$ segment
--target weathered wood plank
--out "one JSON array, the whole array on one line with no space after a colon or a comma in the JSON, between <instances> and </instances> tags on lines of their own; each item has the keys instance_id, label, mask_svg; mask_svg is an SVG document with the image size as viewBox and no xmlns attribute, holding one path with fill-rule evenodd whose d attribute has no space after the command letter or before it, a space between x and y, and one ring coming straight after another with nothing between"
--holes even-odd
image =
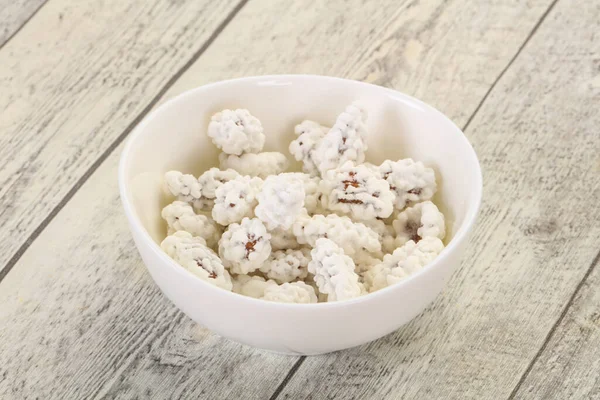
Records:
<instances>
[{"instance_id":1,"label":"weathered wood plank","mask_svg":"<svg viewBox=\"0 0 600 400\"><path fill-rule=\"evenodd\" d=\"M583 285L574 302L562 322L557 328L543 353L537 361L523 383L515 394L514 399L600 399L600 385L598 374L600 366L600 269L597 263L590 276Z\"/></svg>"},{"instance_id":2,"label":"weathered wood plank","mask_svg":"<svg viewBox=\"0 0 600 400\"><path fill-rule=\"evenodd\" d=\"M461 1L425 0L386 1L371 5L361 1L347 2L321 0L317 1L253 1L236 17L236 24L223 32L213 47L178 80L167 94L167 98L193 87L217 80L252 75L290 73L331 75L359 80L397 89L414 96L436 107L452 117L457 124L463 124L471 115L491 85L525 39L552 0L519 1L508 4L502 0L465 2Z\"/></svg>"},{"instance_id":3,"label":"weathered wood plank","mask_svg":"<svg viewBox=\"0 0 600 400\"><path fill-rule=\"evenodd\" d=\"M0 0L0 48L21 28L23 24L27 22L46 1L47 0Z\"/></svg>"},{"instance_id":4,"label":"weathered wood plank","mask_svg":"<svg viewBox=\"0 0 600 400\"><path fill-rule=\"evenodd\" d=\"M481 218L462 269L456 274L448 289L429 310L403 329L375 343L331 356L307 358L278 398L311 399L317 392L320 398L373 399L403 398L486 399L507 398L541 346L597 254L600 234L600 185L598 161L600 114L596 111L600 93L597 36L600 26L600 3L581 0L574 2L559 2L490 95L467 131L483 163L484 179L484 202ZM556 350L544 353L541 364L515 398L584 398L570 395L598 394L597 376L598 352L598 299L591 286L579 311L572 312L575 323L567 323L556 335ZM550 395L560 384L566 387ZM584 380L585 388L576 388ZM571 361L581 363L569 367ZM541 381L546 384L535 390Z\"/></svg>"},{"instance_id":5,"label":"weathered wood plank","mask_svg":"<svg viewBox=\"0 0 600 400\"><path fill-rule=\"evenodd\" d=\"M264 390L271 391L284 376L295 360L290 357L276 356L231 343L199 327L177 310L159 291L139 259L122 213L116 179L118 151L100 169L73 198L67 207L58 215L19 261L18 272L9 274L1 284L0 297L0 398L86 398L123 396L129 398L134 396L160 398L176 397L197 398L260 398Z\"/></svg>"},{"instance_id":6,"label":"weathered wood plank","mask_svg":"<svg viewBox=\"0 0 600 400\"><path fill-rule=\"evenodd\" d=\"M173 308L154 286L138 258L121 214L115 179L117 156L114 152L32 244L0 286L0 396L13 393L18 396L65 397L74 396L163 397L184 395L206 398L268 398L297 359L268 355L221 339L195 326ZM464 123L525 38L547 5L547 0L507 7L499 1L489 4L489 13L474 19L479 7L462 2L424 1L417 3L378 2L364 4L360 11L344 2L301 3L281 0L277 2L250 1L208 50L170 92L168 96L206 81L241 75L281 72L311 72L371 80L419 96L440 107L455 120ZM347 44L347 37L360 38L361 47ZM372 17L365 21L365 12Z\"/></svg>"},{"instance_id":7,"label":"weathered wood plank","mask_svg":"<svg viewBox=\"0 0 600 400\"><path fill-rule=\"evenodd\" d=\"M134 1L73 2L66 0L55 0L45 5L35 16L0 52L0 203L0 277L6 263L85 172L146 107L169 81L195 54L235 7L237 2L196 1L192 2Z\"/></svg>"}]
</instances>

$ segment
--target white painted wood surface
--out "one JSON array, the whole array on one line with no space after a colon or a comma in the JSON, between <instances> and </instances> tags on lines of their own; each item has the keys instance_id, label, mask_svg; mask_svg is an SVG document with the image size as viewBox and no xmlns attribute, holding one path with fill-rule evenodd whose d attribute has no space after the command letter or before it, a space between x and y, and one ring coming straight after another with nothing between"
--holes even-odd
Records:
<instances>
[{"instance_id":1,"label":"white painted wood surface","mask_svg":"<svg viewBox=\"0 0 600 400\"><path fill-rule=\"evenodd\" d=\"M569 228L571 241L589 242L595 245L596 251L600 250L600 114L597 109L600 104L600 48L597 44L600 30L600 2L588 2L580 1L575 4L559 4L554 22L548 29L554 28L556 32L547 35L553 39L540 44L539 53L551 55L545 59L546 67L540 70L544 78L540 86L544 87L546 115L556 114L548 120L555 123L561 139L552 145L558 146L577 137L582 149L573 150L587 156L578 163L579 156L571 159L569 167L564 173L556 201L560 201L560 193L566 193L569 187L576 192L576 187L581 187L589 201L588 207L584 207L579 211L564 211L581 215ZM517 399L600 399L600 393L600 286L600 252L594 260L582 266L588 268L590 276L582 283L564 317L558 321L555 331L515 394ZM573 254L566 254L563 269L570 269L578 257ZM587 233L578 226L587 224L586 220L596 228ZM583 192L572 197L583 197ZM577 186L573 187L573 181L579 181ZM551 65L560 65L559 70ZM556 104L549 105L553 98Z\"/></svg>"},{"instance_id":2,"label":"white painted wood surface","mask_svg":"<svg viewBox=\"0 0 600 400\"><path fill-rule=\"evenodd\" d=\"M600 270L597 260L590 276L584 283L570 308L548 344L517 392L515 398L522 399L595 399L600 398L600 383L598 379L598 372L600 368L600 359L599 355L600 341Z\"/></svg>"},{"instance_id":3,"label":"white painted wood surface","mask_svg":"<svg viewBox=\"0 0 600 400\"><path fill-rule=\"evenodd\" d=\"M275 392L277 398L506 398L532 360L599 250L600 212L593 202L598 190L598 117L591 106L599 96L597 54L591 50L597 25L590 20L599 14L595 3L579 4L577 9L561 0L488 96L487 92L550 6L550 1L464 3L458 1L380 2L350 8L346 2L249 1L182 77L170 89L164 99L202 83L231 77L268 73L316 73L356 78L396 88L426 100L464 126L485 97L485 101L467 130L484 165L485 205L465 263L439 300L408 327L367 346L326 356L303 359L270 355L220 338L190 322L160 294L138 258L123 217L116 187L117 148L42 231L0 284L0 398L267 398ZM41 209L31 203L17 205L22 212L39 211L41 216L26 216L30 225L44 218L81 175L137 117L161 84L172 78L175 68L157 55L157 65L148 66L147 86L118 90L122 104L133 104L127 113L111 107L110 94L90 74L85 100L72 106L76 114L62 117L64 125L79 124L64 134L47 133L58 149L75 140L75 148L65 150L73 162L65 165L71 176L48 188L60 172L50 153L42 151L32 159L48 169L27 174L28 180L12 183L18 198L32 199L41 191L51 191ZM211 30L200 31L200 21L223 18L226 13L194 6L196 21L184 15L183 4L159 4L151 22L180 33L176 48L199 47L188 31L208 39ZM1 61L12 43L33 43L42 36L33 29L67 3L51 0L0 52ZM27 111L61 97L58 90L46 90L13 121L27 121ZM49 78L36 71L11 88L14 100L18 89L38 80L50 86ZM122 25L140 9L105 9L104 21L119 11ZM537 372L535 366L519 389L535 394ZM8 166L27 165L32 149L13 156ZM19 150L24 145L3 128L0 140ZM583 370L578 357L560 368ZM98 61L116 60L114 52L97 53ZM34 71L24 55L10 59ZM6 250L18 248L28 233L19 236ZM79 65L59 66L78 72L87 63L78 59ZM131 64L123 64L114 73L131 74ZM181 34L178 18L194 26ZM592 387L591 375L575 374ZM91 39L83 34L77 39L82 47ZM0 110L10 101L0 92ZM79 143L75 134L93 133ZM160 29L149 23L141 32ZM53 36L73 40L73 34Z\"/></svg>"},{"instance_id":4,"label":"white painted wood surface","mask_svg":"<svg viewBox=\"0 0 600 400\"><path fill-rule=\"evenodd\" d=\"M0 48L28 21L45 2L47 0L0 0Z\"/></svg>"},{"instance_id":5,"label":"white painted wood surface","mask_svg":"<svg viewBox=\"0 0 600 400\"><path fill-rule=\"evenodd\" d=\"M128 127L196 53L225 19L237 3L205 1L181 2L151 1L123 1L117 0L72 2L68 0L50 0L0 52L0 271L28 238L100 156Z\"/></svg>"},{"instance_id":6,"label":"white painted wood surface","mask_svg":"<svg viewBox=\"0 0 600 400\"><path fill-rule=\"evenodd\" d=\"M155 286L137 254L121 209L116 179L118 152L115 152L49 225L23 256L16 267L1 283L0 298L0 377L0 398L58 398L134 397L157 398L179 397L192 398L262 398L276 387L296 360L290 357L280 357L238 345L214 335L195 324L176 309Z\"/></svg>"}]
</instances>

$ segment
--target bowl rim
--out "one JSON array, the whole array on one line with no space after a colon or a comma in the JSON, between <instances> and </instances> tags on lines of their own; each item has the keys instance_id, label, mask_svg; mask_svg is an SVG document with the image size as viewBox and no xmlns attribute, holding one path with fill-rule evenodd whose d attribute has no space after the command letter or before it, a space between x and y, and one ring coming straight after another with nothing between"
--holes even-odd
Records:
<instances>
[{"instance_id":1,"label":"bowl rim","mask_svg":"<svg viewBox=\"0 0 600 400\"><path fill-rule=\"evenodd\" d=\"M272 74L250 76L218 81L202 85L185 91L167 100L148 113L128 137L121 152L118 169L118 182L121 201L130 227L148 246L150 250L176 273L182 274L190 279L194 279L209 292L215 290L215 294L226 296L263 307L303 309L312 308L333 308L349 306L356 303L373 301L395 290L401 290L419 277L433 272L455 249L467 239L480 211L483 190L481 166L475 151L462 130L450 118L434 107L418 99L396 90L378 85L351 79L323 75L305 74ZM471 194L471 205L465 215L463 222L453 237L435 259L422 268L401 281L372 293L350 299L331 302L300 304L273 302L242 295L216 286L209 283L182 267L166 254L152 238L139 219L126 188L126 177L132 148L137 140L143 136L145 129L162 110L175 106L200 92L222 86L245 82L280 85L282 80L297 80L299 79L322 80L354 85L381 91L382 95L392 95L396 98L400 98L409 105L439 115L457 134L457 140L461 140L466 147L475 169L474 190Z\"/></svg>"}]
</instances>

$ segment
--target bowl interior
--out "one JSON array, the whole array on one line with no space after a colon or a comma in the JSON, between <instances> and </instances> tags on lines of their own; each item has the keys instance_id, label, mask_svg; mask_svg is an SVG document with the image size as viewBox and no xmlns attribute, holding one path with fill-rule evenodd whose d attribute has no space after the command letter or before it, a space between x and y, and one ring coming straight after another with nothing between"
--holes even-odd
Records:
<instances>
[{"instance_id":1,"label":"bowl interior","mask_svg":"<svg viewBox=\"0 0 600 400\"><path fill-rule=\"evenodd\" d=\"M411 157L435 169L438 186L435 201L447 217L447 243L475 214L481 194L480 168L474 152L461 131L449 120L435 109L403 94L384 88L359 82L334 78L310 76L278 76L245 78L213 84L195 89L173 99L158 108L139 125L126 146L120 172L125 199L132 207L133 214L156 243L160 243L166 234L166 227L160 216L161 209L172 200L164 191L163 176L166 171L179 170L197 176L210 167L218 166L218 151L207 136L206 131L211 115L225 108L246 108L262 121L267 138L265 151L281 151L293 160L288 151L288 145L295 136L293 132L294 125L305 119L312 119L330 127L337 116L352 101L359 100L367 107L369 134L367 160L377 164L384 160ZM292 170L300 170L299 163L292 163Z\"/></svg>"}]
</instances>

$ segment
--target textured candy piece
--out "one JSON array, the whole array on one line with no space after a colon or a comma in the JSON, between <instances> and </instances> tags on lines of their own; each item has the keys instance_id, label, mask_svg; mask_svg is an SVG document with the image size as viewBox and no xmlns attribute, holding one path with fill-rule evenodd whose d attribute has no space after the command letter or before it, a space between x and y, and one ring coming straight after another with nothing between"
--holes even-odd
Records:
<instances>
[{"instance_id":1,"label":"textured candy piece","mask_svg":"<svg viewBox=\"0 0 600 400\"><path fill-rule=\"evenodd\" d=\"M213 115L208 127L208 135L216 146L224 152L228 154L239 155L243 153L256 153L261 151L264 145L265 139L261 122L246 109L240 109L232 110L226 109L214 115Z\"/></svg>"},{"instance_id":2,"label":"textured candy piece","mask_svg":"<svg viewBox=\"0 0 600 400\"><path fill-rule=\"evenodd\" d=\"M364 269L360 274L360 278L363 283L366 290L370 293L374 292L388 286L387 277L390 273L390 269L385 267L383 263L379 263ZM389 254L385 256L392 256Z\"/></svg>"},{"instance_id":3,"label":"textured candy piece","mask_svg":"<svg viewBox=\"0 0 600 400\"><path fill-rule=\"evenodd\" d=\"M378 235L383 236L389 234L395 234L395 232L392 225L387 224L381 219L371 219L369 220L365 220L360 222L362 223L377 233Z\"/></svg>"},{"instance_id":4,"label":"textured candy piece","mask_svg":"<svg viewBox=\"0 0 600 400\"><path fill-rule=\"evenodd\" d=\"M379 166L371 163L369 162L364 162L362 165L367 168L367 169L371 171L379 174Z\"/></svg>"},{"instance_id":5,"label":"textured candy piece","mask_svg":"<svg viewBox=\"0 0 600 400\"><path fill-rule=\"evenodd\" d=\"M183 231L178 231L164 239L161 244L161 248L180 265L200 278L214 285L227 290L232 290L232 283L230 275L223 265L220 258L210 248L206 246L206 242L200 237L193 237L190 233Z\"/></svg>"},{"instance_id":6,"label":"textured candy piece","mask_svg":"<svg viewBox=\"0 0 600 400\"><path fill-rule=\"evenodd\" d=\"M176 201L163 208L161 215L165 219L168 225L168 235L178 231L185 231L189 233L193 236L198 236L203 238L206 242L208 246L214 249L217 244L221 234L221 228L213 221L205 215L200 214L196 214L194 210L190 204L182 201Z\"/></svg>"},{"instance_id":7,"label":"textured candy piece","mask_svg":"<svg viewBox=\"0 0 600 400\"><path fill-rule=\"evenodd\" d=\"M382 248L383 253L392 253L395 249L403 244L396 244L396 233L392 225L392 221L388 224L386 223L387 219L375 219L371 220L366 220L361 222L370 228L378 234L381 242Z\"/></svg>"},{"instance_id":8,"label":"textured candy piece","mask_svg":"<svg viewBox=\"0 0 600 400\"><path fill-rule=\"evenodd\" d=\"M215 199L216 195L216 191L219 187L225 183L234 179L240 176L238 172L232 169L221 170L218 168L211 168L205 172L197 179L201 187L202 196L207 199Z\"/></svg>"},{"instance_id":9,"label":"textured candy piece","mask_svg":"<svg viewBox=\"0 0 600 400\"><path fill-rule=\"evenodd\" d=\"M232 169L244 175L257 176L263 179L271 175L275 175L279 174L287 169L289 165L289 161L284 154L277 152L264 152L256 154L252 153L247 153L240 156L230 155L223 153L219 154L220 169Z\"/></svg>"},{"instance_id":10,"label":"textured candy piece","mask_svg":"<svg viewBox=\"0 0 600 400\"><path fill-rule=\"evenodd\" d=\"M206 242L203 238L199 237L193 237L190 233L183 231L178 231L166 237L161 244L161 247L166 254L173 258L176 253L178 248L191 247L202 245L206 246Z\"/></svg>"},{"instance_id":11,"label":"textured candy piece","mask_svg":"<svg viewBox=\"0 0 600 400\"><path fill-rule=\"evenodd\" d=\"M364 273L375 266L382 262L383 254L378 254L377 257L371 254L366 252L356 254L353 258L354 263L355 261L355 270L359 275Z\"/></svg>"},{"instance_id":12,"label":"textured candy piece","mask_svg":"<svg viewBox=\"0 0 600 400\"><path fill-rule=\"evenodd\" d=\"M325 238L321 238L317 240L314 248L311 252L312 259L308 265L308 269L313 275L320 292L328 294L328 301L338 301L345 300L357 297L364 293L364 289L355 270L355 265L353 260L349 256L345 255L343 250L335 243L331 240Z\"/></svg>"},{"instance_id":13,"label":"textured candy piece","mask_svg":"<svg viewBox=\"0 0 600 400\"><path fill-rule=\"evenodd\" d=\"M409 158L397 161L386 160L380 166L379 170L382 176L389 183L391 190L395 192L395 207L399 210L416 203L431 199L437 189L435 178L435 174L433 169L425 167L422 162L416 162Z\"/></svg>"},{"instance_id":14,"label":"textured candy piece","mask_svg":"<svg viewBox=\"0 0 600 400\"><path fill-rule=\"evenodd\" d=\"M295 221L292 228L295 236L300 244L307 244L314 247L319 238L329 238L343 249L346 254L350 256L364 251L372 253L376 253L381 251L381 245L378 234L363 224L354 222L345 216L339 216L335 214L325 215L313 215L315 216L302 215Z\"/></svg>"},{"instance_id":15,"label":"textured candy piece","mask_svg":"<svg viewBox=\"0 0 600 400\"><path fill-rule=\"evenodd\" d=\"M318 302L322 303L323 302L327 302L328 298L328 295L320 292L316 283L314 280L314 275L310 274L304 279L305 283L309 285L313 288L318 299Z\"/></svg>"},{"instance_id":16,"label":"textured candy piece","mask_svg":"<svg viewBox=\"0 0 600 400\"><path fill-rule=\"evenodd\" d=\"M368 148L366 143L367 135L366 122L367 112L355 102L347 107L345 111L338 116L334 125L328 132L320 142L314 152L314 158L318 168L322 176L329 170L337 168L342 165L347 161L352 161L360 165L365 159L365 152Z\"/></svg>"},{"instance_id":17,"label":"textured candy piece","mask_svg":"<svg viewBox=\"0 0 600 400\"><path fill-rule=\"evenodd\" d=\"M264 296L265 290L270 285L277 286L276 282L272 280L266 280L259 276L241 275L237 275L233 280L233 291L239 294L255 298L261 298Z\"/></svg>"},{"instance_id":18,"label":"textured candy piece","mask_svg":"<svg viewBox=\"0 0 600 400\"><path fill-rule=\"evenodd\" d=\"M255 210L256 216L266 225L269 230L280 228L285 230L289 229L294 221L301 213L304 209L305 192L303 182L297 177L292 174L271 175L265 180L261 191L257 194L258 204Z\"/></svg>"},{"instance_id":19,"label":"textured candy piece","mask_svg":"<svg viewBox=\"0 0 600 400\"><path fill-rule=\"evenodd\" d=\"M260 268L271 254L270 235L261 221L255 218L244 218L240 224L234 223L229 226L222 236L219 242L219 253L225 265L229 268L232 273L239 274L247 274Z\"/></svg>"},{"instance_id":20,"label":"textured candy piece","mask_svg":"<svg viewBox=\"0 0 600 400\"><path fill-rule=\"evenodd\" d=\"M212 217L218 223L225 226L240 221L245 217L253 217L255 208L258 203L257 196L261 189L263 181L259 177L252 178L248 176L240 176L223 184L215 190L216 195L215 202L212 211Z\"/></svg>"},{"instance_id":21,"label":"textured candy piece","mask_svg":"<svg viewBox=\"0 0 600 400\"><path fill-rule=\"evenodd\" d=\"M298 136L308 133L316 131L320 131L324 136L328 132L330 128L322 125L316 121L308 120L303 120L300 124L296 125L294 129L294 133Z\"/></svg>"},{"instance_id":22,"label":"textured candy piece","mask_svg":"<svg viewBox=\"0 0 600 400\"><path fill-rule=\"evenodd\" d=\"M306 173L292 172L280 174L280 176L292 176L302 181L304 188L305 195L304 202L304 206L309 214L323 213L327 211L321 206L322 198L321 185L320 187L321 178L317 176L312 176Z\"/></svg>"},{"instance_id":23,"label":"textured candy piece","mask_svg":"<svg viewBox=\"0 0 600 400\"><path fill-rule=\"evenodd\" d=\"M309 214L322 213L326 211L323 208L321 203L322 193L320 190L320 183L321 179L318 177L311 177L307 174L303 174L302 180L304 185L305 197L304 206Z\"/></svg>"},{"instance_id":24,"label":"textured candy piece","mask_svg":"<svg viewBox=\"0 0 600 400\"><path fill-rule=\"evenodd\" d=\"M394 251L393 254L389 254L384 257L382 263L373 267L364 274L364 281L370 292L378 290L382 288L398 282L419 270L436 258L439 253L443 250L444 246L441 240L435 237L425 237L417 243L410 241Z\"/></svg>"},{"instance_id":25,"label":"textured candy piece","mask_svg":"<svg viewBox=\"0 0 600 400\"><path fill-rule=\"evenodd\" d=\"M308 274L307 266L310 260L310 249L306 248L302 248L297 250L289 249L285 250L273 251L265 263L260 267L260 271L269 278L274 280L279 283L284 283L306 278Z\"/></svg>"},{"instance_id":26,"label":"textured candy piece","mask_svg":"<svg viewBox=\"0 0 600 400\"><path fill-rule=\"evenodd\" d=\"M192 205L197 211L208 209L212 204L202 197L201 185L198 180L192 174L184 174L178 171L168 171L165 175L165 181L167 189L172 195L176 196L177 200L186 202Z\"/></svg>"},{"instance_id":27,"label":"textured candy piece","mask_svg":"<svg viewBox=\"0 0 600 400\"><path fill-rule=\"evenodd\" d=\"M396 244L402 245L410 240L418 242L423 238L430 236L435 237L439 239L443 239L445 235L445 225L444 216L439 210L435 204L430 201L424 201L406 209L397 216L393 223L394 230L396 231Z\"/></svg>"},{"instance_id":28,"label":"textured candy piece","mask_svg":"<svg viewBox=\"0 0 600 400\"><path fill-rule=\"evenodd\" d=\"M305 283L303 282L294 282L292 283L285 283L281 285L270 285L265 288L263 299L269 301L288 303L297 303L302 304L317 303L318 299L313 288Z\"/></svg>"},{"instance_id":29,"label":"textured candy piece","mask_svg":"<svg viewBox=\"0 0 600 400\"><path fill-rule=\"evenodd\" d=\"M295 126L295 132L298 136L298 138L292 141L289 146L289 151L297 161L301 161L303 165L303 171L313 176L319 175L319 170L316 163L315 156L316 149L329 129L313 121L306 120Z\"/></svg>"},{"instance_id":30,"label":"textured candy piece","mask_svg":"<svg viewBox=\"0 0 600 400\"><path fill-rule=\"evenodd\" d=\"M337 169L327 171L321 184L321 191L328 194L324 201L324 206L330 210L351 215L353 219L364 220L372 220L376 218L385 218L392 214L394 207L394 194L390 189L388 183L376 173L361 165L355 166L352 162L348 162Z\"/></svg>"},{"instance_id":31,"label":"textured candy piece","mask_svg":"<svg viewBox=\"0 0 600 400\"><path fill-rule=\"evenodd\" d=\"M388 254L393 253L397 248L402 246L405 242L401 242L396 236L394 232L393 234L386 234L381 237L382 249L383 253Z\"/></svg>"},{"instance_id":32,"label":"textured candy piece","mask_svg":"<svg viewBox=\"0 0 600 400\"><path fill-rule=\"evenodd\" d=\"M295 235L293 233L292 229L288 229L286 230L278 228L270 231L271 235L271 245L273 251L289 249L297 249L300 245L297 240Z\"/></svg>"}]
</instances>

